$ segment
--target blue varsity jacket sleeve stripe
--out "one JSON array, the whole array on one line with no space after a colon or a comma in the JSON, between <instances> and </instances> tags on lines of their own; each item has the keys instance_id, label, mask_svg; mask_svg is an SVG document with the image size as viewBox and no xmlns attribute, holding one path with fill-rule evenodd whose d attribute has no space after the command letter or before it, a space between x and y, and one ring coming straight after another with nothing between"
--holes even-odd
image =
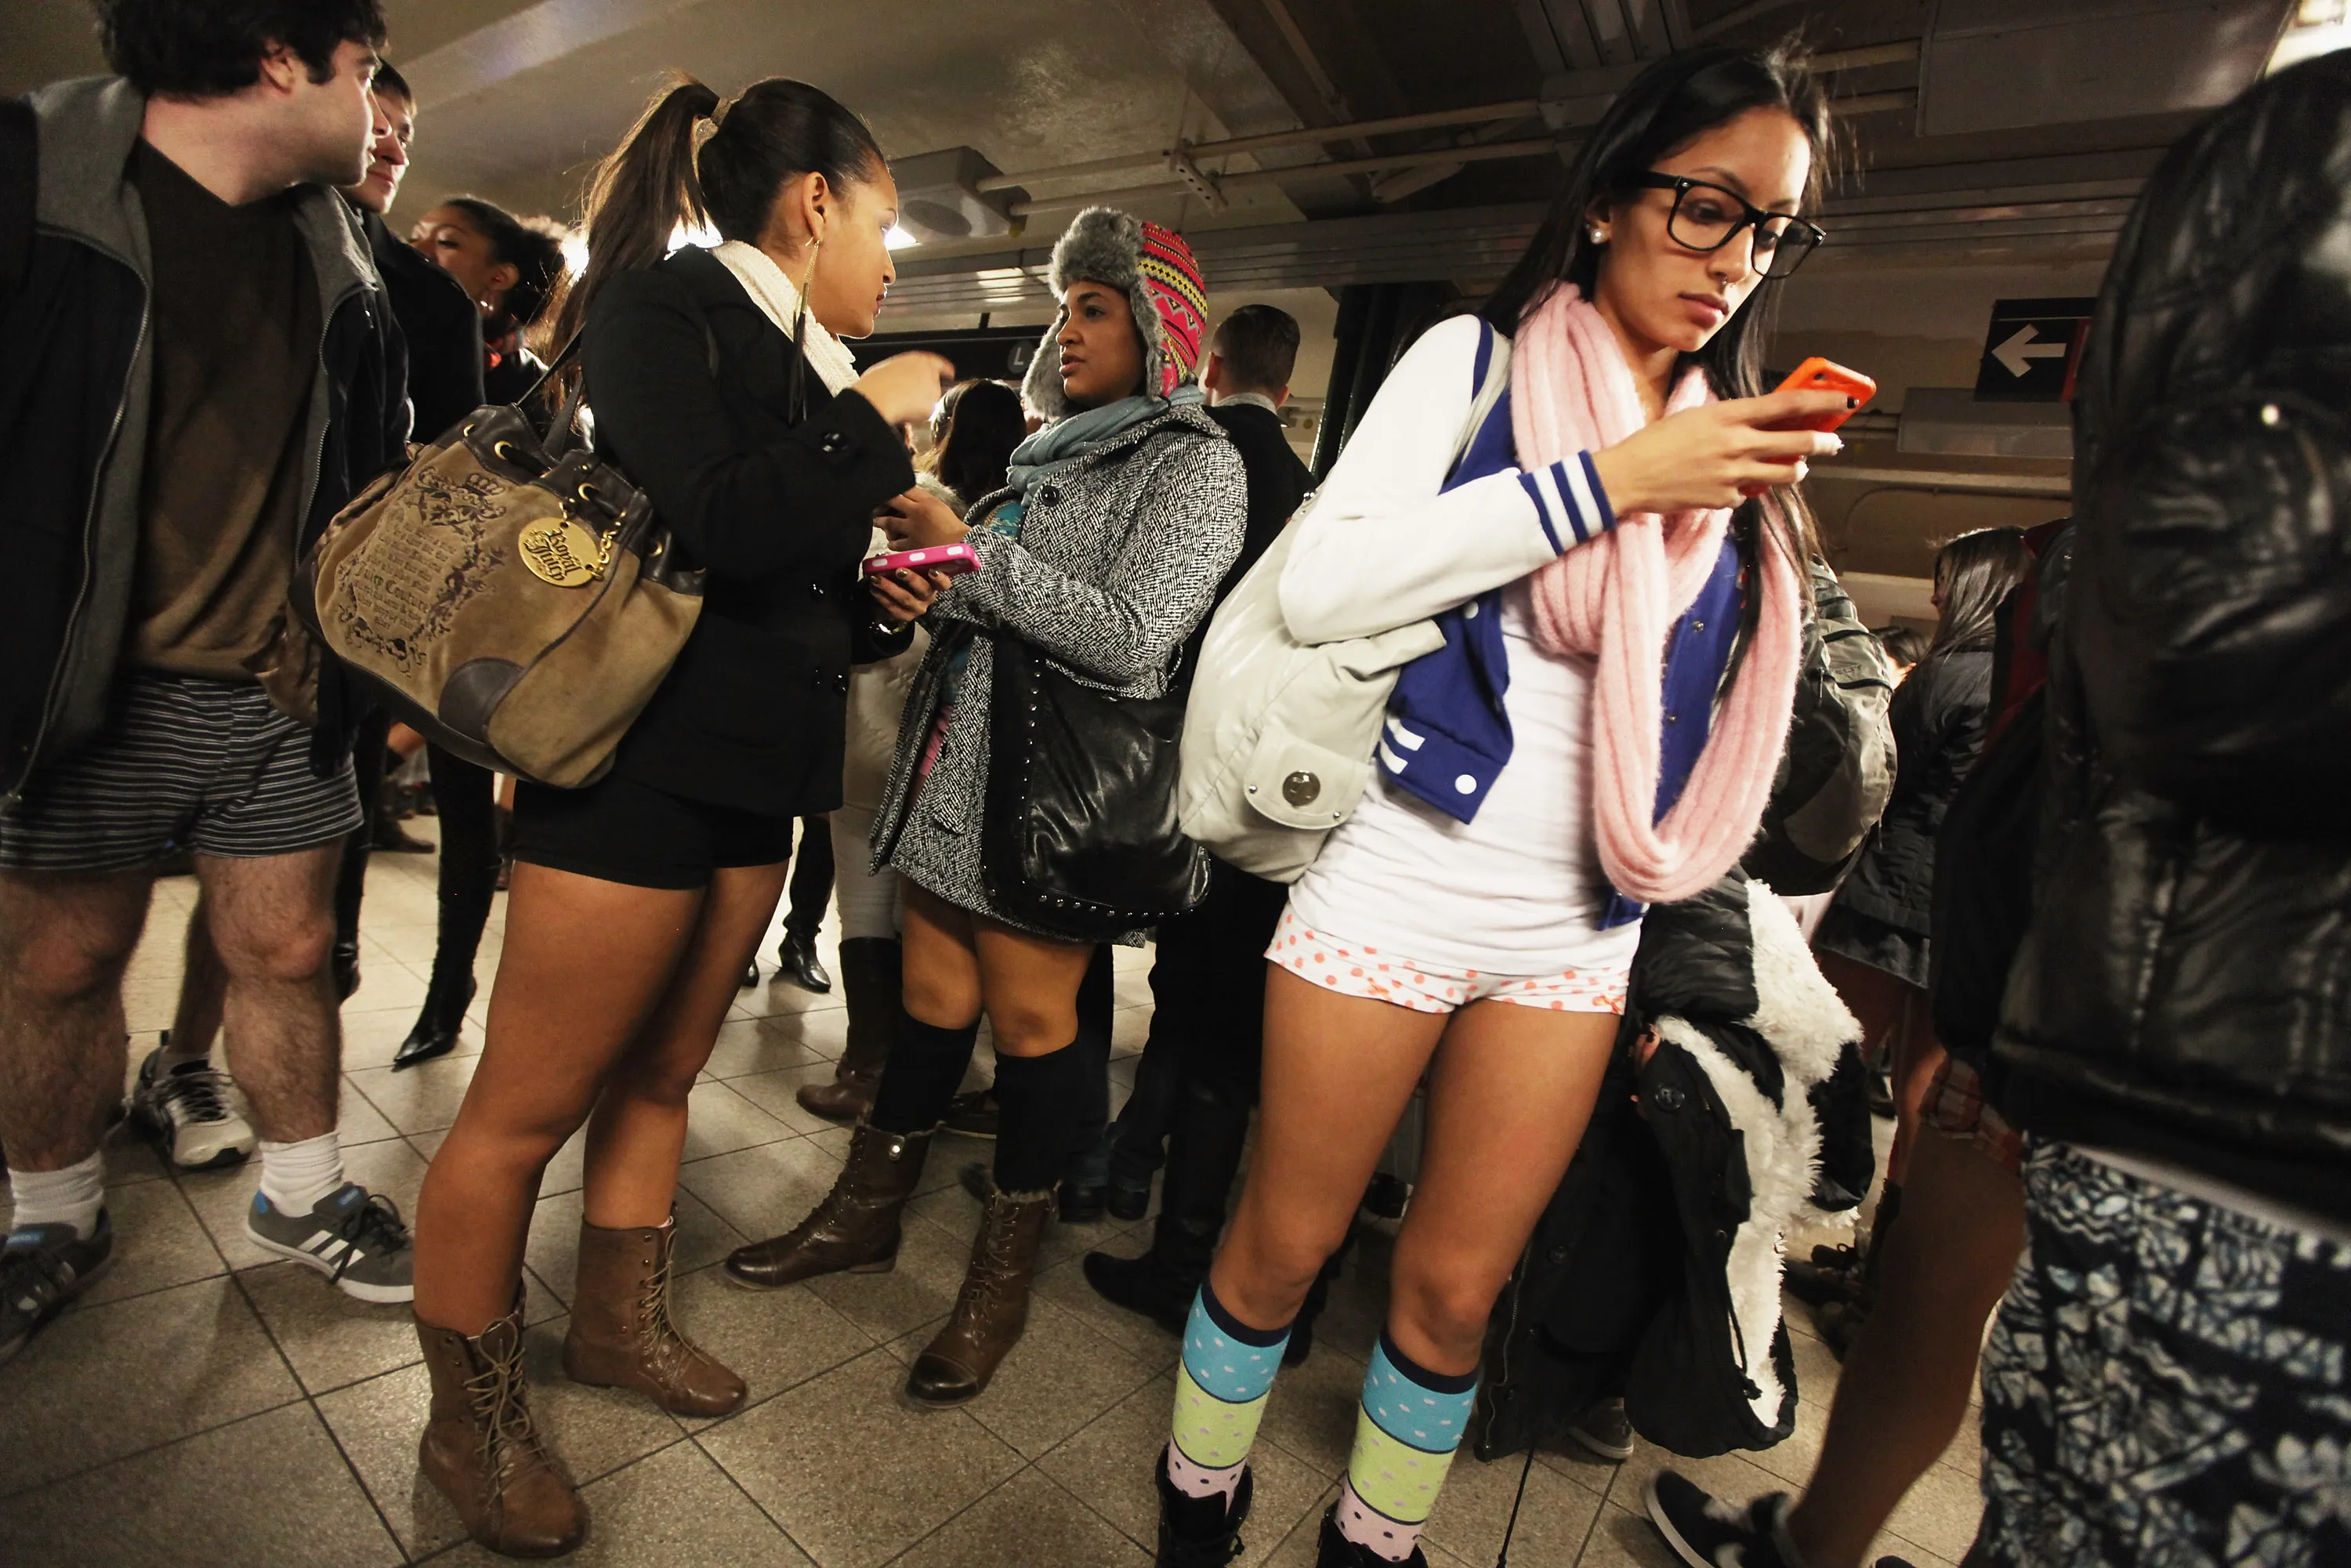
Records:
<instances>
[{"instance_id":1,"label":"blue varsity jacket sleeve stripe","mask_svg":"<svg viewBox=\"0 0 2351 1568\"><path fill-rule=\"evenodd\" d=\"M1584 543L1616 524L1589 452L1580 452L1573 457L1518 474L1519 481L1536 508L1538 520L1553 549L1562 554L1572 544Z\"/></svg>"}]
</instances>

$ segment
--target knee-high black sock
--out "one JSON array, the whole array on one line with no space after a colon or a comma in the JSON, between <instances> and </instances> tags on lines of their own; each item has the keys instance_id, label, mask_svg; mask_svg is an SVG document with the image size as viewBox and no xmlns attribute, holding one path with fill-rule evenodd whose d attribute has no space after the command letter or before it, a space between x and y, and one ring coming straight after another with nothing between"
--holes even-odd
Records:
<instances>
[{"instance_id":1,"label":"knee-high black sock","mask_svg":"<svg viewBox=\"0 0 2351 1568\"><path fill-rule=\"evenodd\" d=\"M897 1019L891 1050L878 1089L871 1121L875 1127L890 1132L926 1132L939 1124L969 1065L977 1032L977 1023L954 1030L925 1023L902 1011Z\"/></svg>"},{"instance_id":2,"label":"knee-high black sock","mask_svg":"<svg viewBox=\"0 0 2351 1568\"><path fill-rule=\"evenodd\" d=\"M995 1179L999 1189L1008 1193L1036 1193L1050 1189L1063 1175L1092 1094L1091 1078L1104 1070L1092 1053L1073 1045L1040 1057L998 1056L996 1094L1002 1111L995 1160Z\"/></svg>"}]
</instances>

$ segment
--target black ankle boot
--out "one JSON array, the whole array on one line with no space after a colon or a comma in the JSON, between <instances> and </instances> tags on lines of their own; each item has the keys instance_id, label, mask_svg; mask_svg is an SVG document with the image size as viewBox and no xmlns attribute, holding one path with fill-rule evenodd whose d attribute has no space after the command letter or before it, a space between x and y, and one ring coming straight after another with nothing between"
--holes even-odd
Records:
<instances>
[{"instance_id":1,"label":"black ankle boot","mask_svg":"<svg viewBox=\"0 0 2351 1568\"><path fill-rule=\"evenodd\" d=\"M1162 1186L1162 1206L1151 1250L1138 1260L1124 1260L1102 1253L1089 1253L1081 1266L1090 1284L1108 1301L1148 1315L1171 1332L1181 1332L1193 1295L1212 1260L1248 1134L1250 1113L1248 1103L1230 1103L1204 1083L1187 1082L1179 1089Z\"/></svg>"},{"instance_id":2,"label":"black ankle boot","mask_svg":"<svg viewBox=\"0 0 2351 1568\"><path fill-rule=\"evenodd\" d=\"M1245 1550L1238 1532L1250 1511L1253 1490L1253 1473L1245 1469L1229 1505L1224 1498L1193 1498L1178 1490L1168 1478L1164 1453L1156 1475L1160 1511L1155 1568L1223 1568Z\"/></svg>"},{"instance_id":3,"label":"black ankle boot","mask_svg":"<svg viewBox=\"0 0 2351 1568\"><path fill-rule=\"evenodd\" d=\"M475 994L475 984L469 975L462 989L437 982L431 987L417 1021L396 1051L392 1065L395 1071L451 1053L457 1042L465 1012Z\"/></svg>"},{"instance_id":4,"label":"black ankle boot","mask_svg":"<svg viewBox=\"0 0 2351 1568\"><path fill-rule=\"evenodd\" d=\"M1399 1568L1396 1564L1363 1545L1347 1541L1339 1531L1334 1506L1322 1516L1314 1568ZM1401 1568L1429 1568L1426 1554L1416 1545L1410 1556L1403 1562Z\"/></svg>"}]
</instances>

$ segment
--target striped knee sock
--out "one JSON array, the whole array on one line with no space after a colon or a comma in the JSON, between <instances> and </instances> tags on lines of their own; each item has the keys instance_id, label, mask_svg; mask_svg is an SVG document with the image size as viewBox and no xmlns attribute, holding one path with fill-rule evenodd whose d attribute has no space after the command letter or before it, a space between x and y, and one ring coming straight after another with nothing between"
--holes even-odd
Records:
<instances>
[{"instance_id":1,"label":"striped knee sock","mask_svg":"<svg viewBox=\"0 0 2351 1568\"><path fill-rule=\"evenodd\" d=\"M1287 1325L1271 1331L1252 1329L1230 1315L1205 1280L1198 1290L1185 1332L1166 1468L1170 1481L1186 1495L1201 1498L1219 1495L1229 1501L1238 1488L1290 1331Z\"/></svg>"},{"instance_id":2,"label":"striped knee sock","mask_svg":"<svg viewBox=\"0 0 2351 1568\"><path fill-rule=\"evenodd\" d=\"M1384 1331L1366 1374L1347 1479L1334 1512L1340 1534L1389 1562L1410 1561L1467 1427L1473 1404L1476 1371L1454 1376L1429 1372L1405 1355Z\"/></svg>"}]
</instances>

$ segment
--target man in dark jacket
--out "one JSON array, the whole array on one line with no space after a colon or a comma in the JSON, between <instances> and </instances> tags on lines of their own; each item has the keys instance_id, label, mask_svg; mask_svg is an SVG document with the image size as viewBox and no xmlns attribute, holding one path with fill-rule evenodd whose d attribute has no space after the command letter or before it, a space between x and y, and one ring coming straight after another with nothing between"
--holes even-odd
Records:
<instances>
[{"instance_id":1,"label":"man in dark jacket","mask_svg":"<svg viewBox=\"0 0 2351 1568\"><path fill-rule=\"evenodd\" d=\"M1287 888L1217 862L1209 894L1200 909L1160 927L1151 982L1156 1007L1133 1092L1114 1129L1110 1179L1113 1209L1124 1218L1143 1216L1164 1138L1168 1151L1161 1213L1151 1250L1135 1260L1090 1253L1082 1265L1088 1280L1103 1297L1179 1331L1220 1233L1257 1092L1261 1056L1264 955L1286 902ZM1248 478L1248 521L1241 552L1217 591L1220 603L1280 534L1312 484L1309 472L1290 446L1280 416L1300 342L1299 323L1275 307L1257 303L1236 309L1218 325L1201 376L1210 413L1239 449ZM1306 1355L1320 1289L1290 1341L1292 1363Z\"/></svg>"},{"instance_id":2,"label":"man in dark jacket","mask_svg":"<svg viewBox=\"0 0 2351 1568\"><path fill-rule=\"evenodd\" d=\"M340 838L358 821L338 691L287 611L287 585L295 559L358 487L396 457L407 428L405 397L386 384L393 328L357 221L331 188L362 176L374 114L369 89L384 29L376 0L213 7L183 0L110 0L99 7L114 78L63 83L37 94L37 228L23 279L0 307L0 550L11 566L0 578L0 1136L9 1158L15 1225L0 1255L0 1359L79 1291L111 1251L99 1145L126 1076L120 979L144 922L156 860L172 841L193 848L227 975L232 1062L262 1137L263 1172L246 1230L259 1247L319 1269L361 1300L408 1299L407 1237L389 1207L344 1179L336 1136L340 1033L326 980L329 888ZM222 1092L204 1062L148 1061L141 1088L161 1094L166 1068L192 1096Z\"/></svg>"},{"instance_id":3,"label":"man in dark jacket","mask_svg":"<svg viewBox=\"0 0 2351 1568\"><path fill-rule=\"evenodd\" d=\"M2032 925L2011 970L1993 1052L2007 1071L2004 1108L2031 1137L2023 1168L2028 1246L1985 1353L1983 1411L1985 1518L1972 1563L2351 1562L2344 1455L2351 1440L2351 55L2335 53L2270 78L2189 134L2150 179L2119 242L2098 305L2075 404L2074 543L2048 683L2047 788Z\"/></svg>"}]
</instances>

